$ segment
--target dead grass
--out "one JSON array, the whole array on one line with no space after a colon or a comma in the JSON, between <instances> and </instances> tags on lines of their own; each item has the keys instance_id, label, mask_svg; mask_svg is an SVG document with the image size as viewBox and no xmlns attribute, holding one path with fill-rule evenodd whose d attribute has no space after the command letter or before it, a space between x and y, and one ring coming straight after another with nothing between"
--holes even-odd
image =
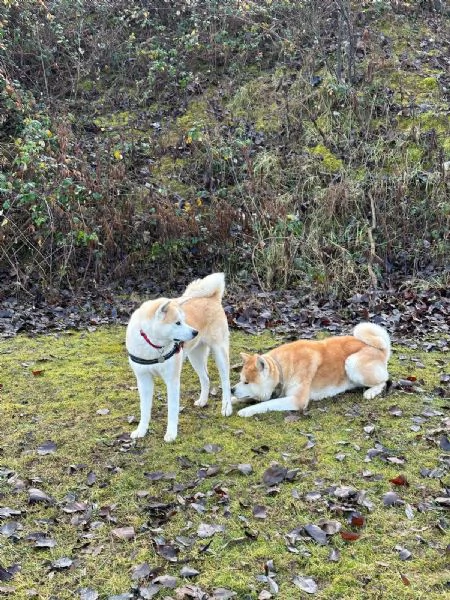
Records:
<instances>
[{"instance_id":1,"label":"dead grass","mask_svg":"<svg viewBox=\"0 0 450 600\"><path fill-rule=\"evenodd\" d=\"M394 378L413 376L423 380L422 391L412 394L397 392L376 402L365 402L359 392L313 404L308 416L299 418L273 413L250 419L221 418L218 398L202 411L192 407L199 388L189 366L185 366L183 381L183 409L180 419L180 438L170 446L163 442L165 422L164 389L158 385L151 435L131 446L116 438L134 427L127 418L138 413L137 390L125 357L123 328L109 328L90 333L66 333L33 338L18 337L1 343L1 376L2 433L0 445L0 506L20 510L22 514L1 520L0 526L15 519L23 526L15 540L0 534L0 565L5 568L18 562L22 571L0 586L12 587L11 598L26 599L33 588L40 599L80 597L80 588L97 590L101 599L130 591L136 585L131 576L133 566L146 563L178 578L178 586L189 582L178 575L185 563L201 572L192 582L209 592L221 586L233 590L239 598L255 598L269 585L257 580L267 561L273 558L280 599L306 598L306 594L292 584L293 575L313 576L318 585L317 599L442 599L449 579L446 564L445 514L432 499L444 493L445 478L423 478L419 469L445 467L436 438L428 432L441 426L441 416L426 418L419 431L411 431L412 419L429 406L442 412L444 401L431 395L441 373L449 372L448 359L442 354L397 349L390 367ZM346 542L336 533L325 547L309 541L296 543L297 553L288 552L285 535L298 526L317 522L322 518L338 519L344 528L362 534L356 542ZM362 530L349 526L346 512L329 510L335 484L366 491L374 509L359 507L366 520ZM261 476L273 461L298 471L295 482L279 484L277 493L268 494ZM251 337L235 332L232 336L232 364L243 350L265 350L277 343L271 336ZM177 484L197 481L197 471L207 464L221 467L216 475L199 480L193 488L173 492L173 480L150 481L143 473L174 472ZM400 465L375 459L365 463L367 452L377 441L406 462ZM166 524L151 520L147 508L151 501L173 503L175 511ZM167 561L155 552L153 541L159 536L181 548L176 562ZM62 509L72 500L84 502L93 510L85 523L70 523L80 513L68 514ZM36 531L45 532L58 543L53 549L36 549L25 537ZM406 517L405 505L386 508L381 497L392 489L413 509L413 519ZM37 487L56 500L53 505L28 504L28 488ZM197 539L199 523L224 525L225 531L207 539ZM137 534L131 541L120 540L111 533L114 528L132 526ZM75 561L69 569L57 571L50 564L63 556ZM56 443L56 452L41 456L36 449L48 439ZM240 463L251 463L254 472L247 476L229 468ZM403 472L410 487L396 487L388 481ZM254 504L267 506L265 521L252 516ZM400 560L397 544L413 552L410 560ZM331 547L339 550L342 558L336 563L327 561ZM212 455L202 449L209 442L223 448ZM304 494L316 490L322 495L309 503ZM193 539L190 549L180 543L178 535ZM401 417L392 416L388 409L394 405L402 409ZM161 590L156 598L175 596L173 590ZM192 502L205 505L203 515L192 508ZM95 472L95 483L88 485L88 473ZM362 429L371 423L376 428L369 434ZM308 449L304 448L309 438L316 444ZM180 456L190 460L182 469ZM109 414L96 413L104 407Z\"/></svg>"}]
</instances>

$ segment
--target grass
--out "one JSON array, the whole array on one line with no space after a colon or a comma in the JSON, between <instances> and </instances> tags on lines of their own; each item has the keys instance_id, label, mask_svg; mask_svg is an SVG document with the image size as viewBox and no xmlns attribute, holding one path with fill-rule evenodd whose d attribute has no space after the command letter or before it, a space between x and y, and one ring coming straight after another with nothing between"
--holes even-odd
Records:
<instances>
[{"instance_id":1,"label":"grass","mask_svg":"<svg viewBox=\"0 0 450 600\"><path fill-rule=\"evenodd\" d=\"M19 599L32 597L63 600L80 596L80 588L96 589L101 599L125 593L138 586L131 576L134 567L145 563L177 578L177 586L192 583L211 593L220 586L234 591L238 598L256 598L269 584L259 580L266 562L273 558L280 599L307 598L292 582L294 575L313 577L318 585L317 599L395 599L442 598L449 580L446 564L445 514L433 498L444 495L445 473L441 479L422 477L421 468L445 468L438 442L442 416L427 417L416 432L410 419L430 407L442 412L445 400L432 395L442 373L449 373L449 359L442 353L397 348L391 361L393 379L415 376L422 381L417 393L396 392L371 403L355 393L313 404L307 416L273 413L247 419L220 417L219 393L205 410L193 407L199 386L189 365L184 367L179 437L173 445L163 443L165 425L164 388L158 384L150 435L133 445L122 435L136 427L129 417L138 415L138 398L134 380L125 356L123 327L79 333L68 332L32 338L20 337L2 341L0 384L2 431L0 446L0 506L20 510L21 514L0 520L0 526L15 520L22 526L15 538L0 534L0 564L4 569L18 563L22 569L8 581L0 582L0 591ZM337 519L344 529L360 533L358 541L346 542L336 533L324 547L308 539L296 543L296 553L289 551L285 535L300 525L317 522L322 518ZM354 528L347 521L348 513L332 492L335 485L365 490L374 508L356 507L365 517L364 528ZM232 364L239 361L239 351L266 350L280 341L268 335L251 336L232 333ZM274 462L298 471L294 482L282 482L270 494L262 481L263 473ZM367 452L378 441L390 450L390 456L405 457L405 464L385 462L376 457L365 463ZM156 501L174 505L166 523L151 518L148 505ZM392 489L413 509L413 519L409 519L403 506L384 507L382 496ZM168 561L154 551L159 540L179 546L178 562ZM26 536L38 531L47 533L57 544L51 549L36 549ZM39 488L54 499L54 504L28 503L28 488ZM225 530L208 539L196 537L200 523L224 525ZM85 502L91 514L69 513L62 510L72 501ZM111 532L117 527L133 527L136 535L130 540L119 539ZM215 464L221 469L215 476L198 479L197 470ZM200 572L193 580L183 579L179 570L186 564ZM44 456L37 449L48 439L56 443L56 451ZM255 503L267 507L267 517L262 521L251 514ZM66 556L74 561L70 568L58 570L51 564ZM401 473L406 476L410 487L398 487L388 481ZM175 473L175 479L150 480L144 473ZM250 462L253 472L246 476L231 466ZM413 552L409 560L401 561L396 545ZM327 560L332 547L341 551L338 563ZM173 484L197 483L191 488L173 492ZM205 444L219 444L221 451L207 454ZM161 589L156 598L174 597L173 590ZM308 502L304 495L315 490L322 495ZM393 416L388 409L394 405L402 410L401 416ZM198 513L191 504L204 505L204 513ZM371 434L363 430L371 423L375 428ZM217 386L217 373L212 369L212 379ZM88 480L88 473L95 473L95 481ZM315 445L307 449L309 438Z\"/></svg>"}]
</instances>

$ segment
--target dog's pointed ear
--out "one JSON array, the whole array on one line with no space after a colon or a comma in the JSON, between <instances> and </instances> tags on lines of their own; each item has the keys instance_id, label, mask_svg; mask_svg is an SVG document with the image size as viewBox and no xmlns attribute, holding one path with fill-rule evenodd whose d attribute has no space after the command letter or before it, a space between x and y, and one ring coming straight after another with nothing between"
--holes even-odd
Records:
<instances>
[{"instance_id":1,"label":"dog's pointed ear","mask_svg":"<svg viewBox=\"0 0 450 600\"><path fill-rule=\"evenodd\" d=\"M259 371L261 372L265 369L267 365L265 360L262 356L258 356L256 363L256 365Z\"/></svg>"},{"instance_id":2,"label":"dog's pointed ear","mask_svg":"<svg viewBox=\"0 0 450 600\"><path fill-rule=\"evenodd\" d=\"M251 356L252 355L242 352L241 351L240 355L243 362L244 363L248 362L247 361Z\"/></svg>"},{"instance_id":3,"label":"dog's pointed ear","mask_svg":"<svg viewBox=\"0 0 450 600\"><path fill-rule=\"evenodd\" d=\"M156 314L157 314L158 317L163 318L167 313L169 307L170 301L171 300L165 300L167 301L163 301L159 307Z\"/></svg>"}]
</instances>

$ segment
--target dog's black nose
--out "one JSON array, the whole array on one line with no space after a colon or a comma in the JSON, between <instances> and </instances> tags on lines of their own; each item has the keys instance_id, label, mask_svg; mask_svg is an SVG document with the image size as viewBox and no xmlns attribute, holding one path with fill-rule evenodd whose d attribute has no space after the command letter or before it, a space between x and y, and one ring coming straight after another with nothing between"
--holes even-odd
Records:
<instances>
[{"instance_id":1,"label":"dog's black nose","mask_svg":"<svg viewBox=\"0 0 450 600\"><path fill-rule=\"evenodd\" d=\"M235 387L233 387L235 386L231 387L231 394L234 394L235 392Z\"/></svg>"},{"instance_id":2,"label":"dog's black nose","mask_svg":"<svg viewBox=\"0 0 450 600\"><path fill-rule=\"evenodd\" d=\"M193 330L192 333L192 337L194 338L198 335L198 331L197 330Z\"/></svg>"}]
</instances>

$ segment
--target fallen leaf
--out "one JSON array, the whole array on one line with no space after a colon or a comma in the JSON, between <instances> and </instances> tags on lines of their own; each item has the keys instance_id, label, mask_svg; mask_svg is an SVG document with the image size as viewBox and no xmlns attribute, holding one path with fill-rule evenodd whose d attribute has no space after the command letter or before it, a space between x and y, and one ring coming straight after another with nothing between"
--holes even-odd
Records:
<instances>
[{"instance_id":1,"label":"fallen leaf","mask_svg":"<svg viewBox=\"0 0 450 600\"><path fill-rule=\"evenodd\" d=\"M212 466L202 468L198 470L197 474L199 478L203 479L208 477L212 477L219 473L221 471L221 467L217 465L210 465Z\"/></svg>"},{"instance_id":2,"label":"fallen leaf","mask_svg":"<svg viewBox=\"0 0 450 600\"><path fill-rule=\"evenodd\" d=\"M148 586L139 588L139 597L143 599L144 600L149 600L158 594L162 587L163 586L155 584L151 584Z\"/></svg>"},{"instance_id":3,"label":"fallen leaf","mask_svg":"<svg viewBox=\"0 0 450 600\"><path fill-rule=\"evenodd\" d=\"M271 485L269 486L275 485L283 481L287 475L288 469L278 464L275 464L270 467L264 472L263 477L263 482L267 485Z\"/></svg>"},{"instance_id":4,"label":"fallen leaf","mask_svg":"<svg viewBox=\"0 0 450 600\"><path fill-rule=\"evenodd\" d=\"M39 489L35 488L30 488L28 491L29 496L28 501L31 504L42 502L49 504L53 504L54 500L44 492Z\"/></svg>"},{"instance_id":5,"label":"fallen leaf","mask_svg":"<svg viewBox=\"0 0 450 600\"><path fill-rule=\"evenodd\" d=\"M352 532L346 531L340 531L340 535L343 540L352 542L356 541L360 538L360 534Z\"/></svg>"},{"instance_id":6,"label":"fallen leaf","mask_svg":"<svg viewBox=\"0 0 450 600\"><path fill-rule=\"evenodd\" d=\"M306 524L303 528L306 533L311 537L320 545L325 545L327 542L327 538L326 534L319 526L312 524Z\"/></svg>"},{"instance_id":7,"label":"fallen leaf","mask_svg":"<svg viewBox=\"0 0 450 600\"><path fill-rule=\"evenodd\" d=\"M435 498L435 502L441 506L450 507L450 496L445 496L447 497L439 497Z\"/></svg>"},{"instance_id":8,"label":"fallen leaf","mask_svg":"<svg viewBox=\"0 0 450 600\"><path fill-rule=\"evenodd\" d=\"M200 572L197 570L193 568L186 565L181 568L180 572L180 576L183 577L193 577L197 576Z\"/></svg>"},{"instance_id":9,"label":"fallen leaf","mask_svg":"<svg viewBox=\"0 0 450 600\"><path fill-rule=\"evenodd\" d=\"M73 560L67 557L63 557L56 560L51 563L51 568L55 570L63 570L71 567L73 563Z\"/></svg>"},{"instance_id":10,"label":"fallen leaf","mask_svg":"<svg viewBox=\"0 0 450 600\"><path fill-rule=\"evenodd\" d=\"M293 579L293 583L303 591L309 594L315 594L318 590L317 584L313 578L300 576L296 575Z\"/></svg>"},{"instance_id":11,"label":"fallen leaf","mask_svg":"<svg viewBox=\"0 0 450 600\"><path fill-rule=\"evenodd\" d=\"M386 461L392 464L394 464L403 465L405 462L405 458L401 457L393 456L387 456L386 459Z\"/></svg>"},{"instance_id":12,"label":"fallen leaf","mask_svg":"<svg viewBox=\"0 0 450 600\"><path fill-rule=\"evenodd\" d=\"M34 547L37 548L52 548L56 546L57 544L55 540L44 535L35 539L35 542Z\"/></svg>"},{"instance_id":13,"label":"fallen leaf","mask_svg":"<svg viewBox=\"0 0 450 600\"><path fill-rule=\"evenodd\" d=\"M426 417L430 417L442 416L443 414L442 412L437 410L430 407L428 407L422 411L422 415Z\"/></svg>"},{"instance_id":14,"label":"fallen leaf","mask_svg":"<svg viewBox=\"0 0 450 600\"><path fill-rule=\"evenodd\" d=\"M217 533L223 532L225 529L223 525L214 525L203 523L198 526L197 534L200 538L204 538L211 537Z\"/></svg>"},{"instance_id":15,"label":"fallen leaf","mask_svg":"<svg viewBox=\"0 0 450 600\"><path fill-rule=\"evenodd\" d=\"M74 501L76 502L71 502L66 505L62 508L63 511L70 514L77 512L84 512L87 508L88 507L87 503L83 502L78 502Z\"/></svg>"},{"instance_id":16,"label":"fallen leaf","mask_svg":"<svg viewBox=\"0 0 450 600\"><path fill-rule=\"evenodd\" d=\"M57 448L57 447L54 441L49 440L40 445L37 449L37 451L39 455L44 455L51 454L55 452Z\"/></svg>"},{"instance_id":17,"label":"fallen leaf","mask_svg":"<svg viewBox=\"0 0 450 600\"><path fill-rule=\"evenodd\" d=\"M144 579L150 575L152 571L148 563L143 563L139 565L132 568L131 577L134 581L138 581Z\"/></svg>"},{"instance_id":18,"label":"fallen leaf","mask_svg":"<svg viewBox=\"0 0 450 600\"><path fill-rule=\"evenodd\" d=\"M397 476L389 480L389 481L395 485L399 486L403 486L408 487L409 485L409 483L404 475L401 474Z\"/></svg>"},{"instance_id":19,"label":"fallen leaf","mask_svg":"<svg viewBox=\"0 0 450 600\"><path fill-rule=\"evenodd\" d=\"M364 526L365 522L365 520L364 516L360 515L352 515L350 523L352 526L360 528Z\"/></svg>"},{"instance_id":20,"label":"fallen leaf","mask_svg":"<svg viewBox=\"0 0 450 600\"><path fill-rule=\"evenodd\" d=\"M261 505L255 505L253 508L252 513L254 518L262 519L266 519L267 515L267 509L265 506Z\"/></svg>"},{"instance_id":21,"label":"fallen leaf","mask_svg":"<svg viewBox=\"0 0 450 600\"><path fill-rule=\"evenodd\" d=\"M404 501L394 492L387 492L383 497L383 504L387 507L394 506L398 506L404 504Z\"/></svg>"},{"instance_id":22,"label":"fallen leaf","mask_svg":"<svg viewBox=\"0 0 450 600\"><path fill-rule=\"evenodd\" d=\"M171 562L176 562L179 551L179 548L171 544L156 544L156 552L165 559Z\"/></svg>"},{"instance_id":23,"label":"fallen leaf","mask_svg":"<svg viewBox=\"0 0 450 600\"><path fill-rule=\"evenodd\" d=\"M121 528L116 528L111 531L111 534L116 537L120 539L127 540L129 540L135 537L135 531L133 527L119 527Z\"/></svg>"},{"instance_id":24,"label":"fallen leaf","mask_svg":"<svg viewBox=\"0 0 450 600\"><path fill-rule=\"evenodd\" d=\"M221 451L222 449L222 447L220 445L216 444L211 444L211 443L204 446L203 445L203 450L208 453L216 453Z\"/></svg>"},{"instance_id":25,"label":"fallen leaf","mask_svg":"<svg viewBox=\"0 0 450 600\"><path fill-rule=\"evenodd\" d=\"M446 452L450 452L450 442L447 436L446 435L442 435L440 439L439 446L442 450Z\"/></svg>"},{"instance_id":26,"label":"fallen leaf","mask_svg":"<svg viewBox=\"0 0 450 600\"><path fill-rule=\"evenodd\" d=\"M395 405L396 406L391 406L388 410L391 415L393 416L398 417L402 416L403 412L399 407Z\"/></svg>"},{"instance_id":27,"label":"fallen leaf","mask_svg":"<svg viewBox=\"0 0 450 600\"><path fill-rule=\"evenodd\" d=\"M335 520L322 519L318 521L318 526L329 536L333 535L340 531L341 527L342 527L340 522L336 520Z\"/></svg>"},{"instance_id":28,"label":"fallen leaf","mask_svg":"<svg viewBox=\"0 0 450 600\"><path fill-rule=\"evenodd\" d=\"M1 507L0 510L0 518L8 518L12 516L16 516L21 515L21 511L17 509L12 509L8 507Z\"/></svg>"},{"instance_id":29,"label":"fallen leaf","mask_svg":"<svg viewBox=\"0 0 450 600\"><path fill-rule=\"evenodd\" d=\"M10 521L2 526L0 529L0 534L8 538L15 536L16 532L23 529L23 526L19 523L15 521Z\"/></svg>"},{"instance_id":30,"label":"fallen leaf","mask_svg":"<svg viewBox=\"0 0 450 600\"><path fill-rule=\"evenodd\" d=\"M7 568L5 568L0 565L0 581L5 582L5 581L9 581L13 578L15 573L13 571L11 567Z\"/></svg>"},{"instance_id":31,"label":"fallen leaf","mask_svg":"<svg viewBox=\"0 0 450 600\"><path fill-rule=\"evenodd\" d=\"M173 576L169 575L160 575L153 580L153 583L158 584L165 588L169 588L173 589L176 587L177 583L177 578Z\"/></svg>"},{"instance_id":32,"label":"fallen leaf","mask_svg":"<svg viewBox=\"0 0 450 600\"><path fill-rule=\"evenodd\" d=\"M315 502L321 498L322 496L323 495L319 492L315 491L311 492L309 492L305 494L304 498L306 502Z\"/></svg>"},{"instance_id":33,"label":"fallen leaf","mask_svg":"<svg viewBox=\"0 0 450 600\"><path fill-rule=\"evenodd\" d=\"M176 479L176 473L174 472L169 472L158 471L154 472L144 472L144 476L151 481L167 480L171 480Z\"/></svg>"},{"instance_id":34,"label":"fallen leaf","mask_svg":"<svg viewBox=\"0 0 450 600\"><path fill-rule=\"evenodd\" d=\"M396 545L395 548L399 553L399 558L402 560L407 560L411 558L412 557L412 553L407 549L399 545Z\"/></svg>"},{"instance_id":35,"label":"fallen leaf","mask_svg":"<svg viewBox=\"0 0 450 600\"><path fill-rule=\"evenodd\" d=\"M99 596L99 595L97 591L89 588L83 588L79 590L80 600L97 600Z\"/></svg>"},{"instance_id":36,"label":"fallen leaf","mask_svg":"<svg viewBox=\"0 0 450 600\"><path fill-rule=\"evenodd\" d=\"M403 583L405 586L409 586L410 584L410 580L404 575L400 573L401 578Z\"/></svg>"},{"instance_id":37,"label":"fallen leaf","mask_svg":"<svg viewBox=\"0 0 450 600\"><path fill-rule=\"evenodd\" d=\"M357 496L357 490L354 488L350 486L339 486L335 488L334 493L335 496L341 499L348 499L353 496Z\"/></svg>"},{"instance_id":38,"label":"fallen leaf","mask_svg":"<svg viewBox=\"0 0 450 600\"><path fill-rule=\"evenodd\" d=\"M228 600L237 596L236 592L223 588L217 588L213 590L213 593L212 600ZM201 596L202 598L205 596Z\"/></svg>"},{"instance_id":39,"label":"fallen leaf","mask_svg":"<svg viewBox=\"0 0 450 600\"><path fill-rule=\"evenodd\" d=\"M250 475L253 471L251 464L245 463L241 463L243 464L238 464L237 467L238 471L245 475Z\"/></svg>"},{"instance_id":40,"label":"fallen leaf","mask_svg":"<svg viewBox=\"0 0 450 600\"><path fill-rule=\"evenodd\" d=\"M337 549L333 548L333 550L332 548L328 557L328 561L333 562L338 562L340 559L340 551Z\"/></svg>"}]
</instances>

